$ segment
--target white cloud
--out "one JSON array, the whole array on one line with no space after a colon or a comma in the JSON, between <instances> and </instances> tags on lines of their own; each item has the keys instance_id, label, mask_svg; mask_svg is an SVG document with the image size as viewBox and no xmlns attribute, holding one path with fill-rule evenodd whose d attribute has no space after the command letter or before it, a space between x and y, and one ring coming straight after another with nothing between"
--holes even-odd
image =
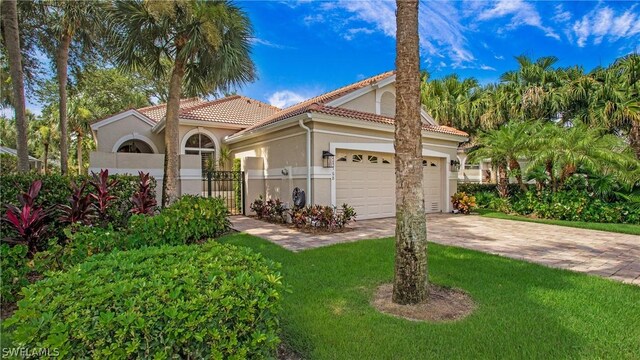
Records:
<instances>
[{"instance_id":1,"label":"white cloud","mask_svg":"<svg viewBox=\"0 0 640 360\"><path fill-rule=\"evenodd\" d=\"M475 60L474 56L468 47L467 40L464 34L466 28L460 23L459 12L455 7L455 3L439 2L420 2L419 24L420 40L421 49L429 55L440 57L448 56L452 61L453 66ZM330 2L331 6L326 6L324 2L313 11L346 11L353 16L346 18L342 16L326 16L322 19L329 19L340 18L334 22L335 30L342 33L347 40L353 39L355 34L368 34L377 31L389 37L395 38L396 32L395 2L390 1L363 0L359 1L340 0L336 2ZM360 26L348 28L355 22L365 22L373 27L364 27ZM322 14L305 16L305 23L309 20Z\"/></svg>"},{"instance_id":2,"label":"white cloud","mask_svg":"<svg viewBox=\"0 0 640 360\"><path fill-rule=\"evenodd\" d=\"M546 36L560 40L560 36L550 27L543 25L542 19L535 6L522 0L500 0L490 5L490 7L483 9L477 17L479 21L486 21L506 17L511 17L511 21L507 29L514 29L518 27L526 25L538 28L544 32Z\"/></svg>"},{"instance_id":3,"label":"white cloud","mask_svg":"<svg viewBox=\"0 0 640 360\"><path fill-rule=\"evenodd\" d=\"M565 10L562 4L557 4L555 7L554 16L551 18L556 22L561 23L565 23L571 20L572 16L570 12Z\"/></svg>"},{"instance_id":4,"label":"white cloud","mask_svg":"<svg viewBox=\"0 0 640 360\"><path fill-rule=\"evenodd\" d=\"M251 41L251 43L279 49L281 49L285 48L285 46L273 43L267 40L259 38L252 38Z\"/></svg>"},{"instance_id":5,"label":"white cloud","mask_svg":"<svg viewBox=\"0 0 640 360\"><path fill-rule=\"evenodd\" d=\"M504 60L504 56L500 55L494 55L494 58L498 60Z\"/></svg>"},{"instance_id":6,"label":"white cloud","mask_svg":"<svg viewBox=\"0 0 640 360\"><path fill-rule=\"evenodd\" d=\"M353 29L348 29L344 35L345 40L351 40L358 34L371 34L375 31L374 30L367 28L351 28Z\"/></svg>"},{"instance_id":7,"label":"white cloud","mask_svg":"<svg viewBox=\"0 0 640 360\"><path fill-rule=\"evenodd\" d=\"M303 21L305 25L309 26L313 24L319 23L323 23L325 20L323 15L321 14L317 14L313 15L308 15L303 18Z\"/></svg>"},{"instance_id":8,"label":"white cloud","mask_svg":"<svg viewBox=\"0 0 640 360\"><path fill-rule=\"evenodd\" d=\"M268 100L271 105L281 108L285 108L306 100L308 98L298 93L288 90L284 90L282 91L278 91L269 96Z\"/></svg>"},{"instance_id":9,"label":"white cloud","mask_svg":"<svg viewBox=\"0 0 640 360\"><path fill-rule=\"evenodd\" d=\"M496 69L490 66L484 64L480 66L481 71L482 70L491 71L495 71Z\"/></svg>"},{"instance_id":10,"label":"white cloud","mask_svg":"<svg viewBox=\"0 0 640 360\"><path fill-rule=\"evenodd\" d=\"M598 5L595 9L586 14L580 19L574 22L569 28L567 32L571 41L575 35L575 41L579 47L584 47L590 38L593 38L593 44L597 45L601 43L605 38L612 42L616 41L622 38L629 38L640 34L640 14L635 11L636 7L635 5L620 14L616 14L614 10L607 6L602 6Z\"/></svg>"}]
</instances>

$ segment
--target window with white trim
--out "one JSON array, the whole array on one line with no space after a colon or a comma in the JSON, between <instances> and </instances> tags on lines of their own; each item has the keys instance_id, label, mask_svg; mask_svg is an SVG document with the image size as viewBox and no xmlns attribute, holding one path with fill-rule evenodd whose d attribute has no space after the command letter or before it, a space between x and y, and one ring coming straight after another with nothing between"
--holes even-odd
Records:
<instances>
[{"instance_id":1,"label":"window with white trim","mask_svg":"<svg viewBox=\"0 0 640 360\"><path fill-rule=\"evenodd\" d=\"M185 154L190 155L199 155L201 158L201 165L203 174L209 171L213 171L217 165L215 162L215 152L216 150L214 141L208 136L202 133L197 133L189 137L185 145Z\"/></svg>"},{"instance_id":2,"label":"window with white trim","mask_svg":"<svg viewBox=\"0 0 640 360\"><path fill-rule=\"evenodd\" d=\"M145 153L152 154L154 153L152 148L149 144L142 140L136 139L132 139L124 142L120 145L117 151L119 153Z\"/></svg>"}]
</instances>

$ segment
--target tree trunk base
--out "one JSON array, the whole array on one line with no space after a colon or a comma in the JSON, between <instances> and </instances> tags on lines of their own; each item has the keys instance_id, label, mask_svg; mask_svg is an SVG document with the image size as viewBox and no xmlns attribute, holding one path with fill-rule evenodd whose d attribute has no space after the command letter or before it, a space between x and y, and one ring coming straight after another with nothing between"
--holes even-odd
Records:
<instances>
[{"instance_id":1,"label":"tree trunk base","mask_svg":"<svg viewBox=\"0 0 640 360\"><path fill-rule=\"evenodd\" d=\"M429 284L429 295L426 302L410 305L403 305L397 304L392 301L393 284L383 284L377 289L372 302L372 306L383 313L413 321L442 322L461 320L469 315L476 309L476 305L472 298L465 292L458 289Z\"/></svg>"}]
</instances>

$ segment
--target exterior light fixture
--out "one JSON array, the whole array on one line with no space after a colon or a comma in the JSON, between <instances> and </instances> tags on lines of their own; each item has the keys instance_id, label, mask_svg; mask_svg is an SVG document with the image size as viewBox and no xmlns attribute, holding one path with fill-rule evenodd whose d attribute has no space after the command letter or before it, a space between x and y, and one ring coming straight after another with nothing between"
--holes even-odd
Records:
<instances>
[{"instance_id":1,"label":"exterior light fixture","mask_svg":"<svg viewBox=\"0 0 640 360\"><path fill-rule=\"evenodd\" d=\"M333 168L334 166L334 161L335 155L331 153L328 151L324 151L322 152L323 166L325 168Z\"/></svg>"}]
</instances>

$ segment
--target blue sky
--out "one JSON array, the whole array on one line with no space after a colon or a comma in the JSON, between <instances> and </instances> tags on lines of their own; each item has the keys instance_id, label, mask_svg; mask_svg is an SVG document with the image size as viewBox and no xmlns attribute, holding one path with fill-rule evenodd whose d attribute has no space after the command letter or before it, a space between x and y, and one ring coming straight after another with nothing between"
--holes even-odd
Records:
<instances>
[{"instance_id":1,"label":"blue sky","mask_svg":"<svg viewBox=\"0 0 640 360\"><path fill-rule=\"evenodd\" d=\"M475 77L482 83L494 82L504 71L516 68L514 56L524 54L534 58L554 54L560 59L559 66L582 65L587 71L598 65L607 66L618 57L640 50L640 3L628 1L620 2L570 1L566 2L510 0L492 2L467 0L463 1L423 1L420 5L421 66L438 78L455 72L462 77ZM395 57L395 1L338 0L330 1L236 1L250 16L254 29L252 57L257 66L259 79L237 91L241 94L282 107L288 106L305 99L373 75L393 69ZM39 105L29 103L28 108L39 113Z\"/></svg>"},{"instance_id":2,"label":"blue sky","mask_svg":"<svg viewBox=\"0 0 640 360\"><path fill-rule=\"evenodd\" d=\"M462 77L473 76L483 83L496 81L502 72L516 67L514 56L524 54L534 58L555 54L560 60L558 66L581 65L587 70L599 65L607 66L618 57L640 50L640 4L636 2L565 2L509 0L496 2L480 1L423 1L420 5L421 66L438 78L455 72ZM304 99L394 68L395 52L395 1L242 1L237 3L250 15L255 33L253 57L259 72L259 80L239 90L242 94L280 106L287 106Z\"/></svg>"}]
</instances>

